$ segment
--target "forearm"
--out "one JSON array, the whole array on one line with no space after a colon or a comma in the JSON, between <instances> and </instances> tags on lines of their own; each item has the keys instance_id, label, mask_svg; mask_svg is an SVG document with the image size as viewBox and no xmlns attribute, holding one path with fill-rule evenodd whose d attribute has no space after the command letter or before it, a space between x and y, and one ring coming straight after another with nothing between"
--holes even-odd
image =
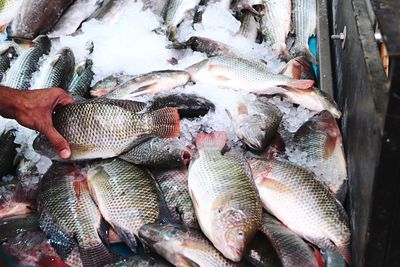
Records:
<instances>
[{"instance_id":1,"label":"forearm","mask_svg":"<svg viewBox=\"0 0 400 267\"><path fill-rule=\"evenodd\" d=\"M21 92L18 90L14 89L0 85L0 114L2 117L15 119L16 117L16 108L18 104L19 102L20 104Z\"/></svg>"}]
</instances>

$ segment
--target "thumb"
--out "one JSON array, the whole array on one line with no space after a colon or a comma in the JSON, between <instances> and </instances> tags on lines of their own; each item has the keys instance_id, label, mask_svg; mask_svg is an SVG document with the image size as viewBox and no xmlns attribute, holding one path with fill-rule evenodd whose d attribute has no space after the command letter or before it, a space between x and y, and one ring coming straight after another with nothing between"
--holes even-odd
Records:
<instances>
[{"instance_id":1,"label":"thumb","mask_svg":"<svg viewBox=\"0 0 400 267\"><path fill-rule=\"evenodd\" d=\"M48 139L55 149L60 157L63 159L68 159L71 155L71 153L70 148L68 143L60 133L53 127L48 127L43 133Z\"/></svg>"}]
</instances>

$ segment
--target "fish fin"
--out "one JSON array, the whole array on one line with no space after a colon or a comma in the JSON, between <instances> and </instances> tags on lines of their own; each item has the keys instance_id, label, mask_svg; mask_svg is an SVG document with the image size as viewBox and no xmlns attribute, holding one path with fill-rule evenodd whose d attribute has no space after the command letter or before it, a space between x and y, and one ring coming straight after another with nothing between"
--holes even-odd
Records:
<instances>
[{"instance_id":1,"label":"fish fin","mask_svg":"<svg viewBox=\"0 0 400 267\"><path fill-rule=\"evenodd\" d=\"M80 253L83 266L104 266L104 265L109 263L115 259L116 257L112 252L108 250L106 246L99 240L99 242L88 246L79 245L79 251Z\"/></svg>"},{"instance_id":2,"label":"fish fin","mask_svg":"<svg viewBox=\"0 0 400 267\"><path fill-rule=\"evenodd\" d=\"M180 120L178 110L177 108L172 108L168 107L147 113L153 117L153 122L155 129L155 133L158 137L167 138L178 137L180 134Z\"/></svg>"},{"instance_id":3,"label":"fish fin","mask_svg":"<svg viewBox=\"0 0 400 267\"><path fill-rule=\"evenodd\" d=\"M210 134L200 133L196 136L195 140L197 148L200 150L204 148L213 148L222 151L222 150L226 144L228 139L226 132L222 131L218 131Z\"/></svg>"},{"instance_id":4,"label":"fish fin","mask_svg":"<svg viewBox=\"0 0 400 267\"><path fill-rule=\"evenodd\" d=\"M276 191L282 192L286 192L290 193L292 190L286 185L276 180L269 178L268 176L271 171L271 168L267 168L265 171L261 172L255 177L254 177L256 184L270 189Z\"/></svg>"},{"instance_id":5,"label":"fish fin","mask_svg":"<svg viewBox=\"0 0 400 267\"><path fill-rule=\"evenodd\" d=\"M82 193L86 191L89 192L89 187L86 179L82 180L80 180L74 179L73 183L73 187L76 195L78 199Z\"/></svg>"},{"instance_id":6,"label":"fish fin","mask_svg":"<svg viewBox=\"0 0 400 267\"><path fill-rule=\"evenodd\" d=\"M313 80L295 80L288 83L287 86L302 90L314 90L313 86L314 82Z\"/></svg>"},{"instance_id":7,"label":"fish fin","mask_svg":"<svg viewBox=\"0 0 400 267\"><path fill-rule=\"evenodd\" d=\"M199 267L201 266L189 258L181 254L178 255L177 254L175 260L177 261L175 262L176 266L187 267Z\"/></svg>"},{"instance_id":8,"label":"fish fin","mask_svg":"<svg viewBox=\"0 0 400 267\"><path fill-rule=\"evenodd\" d=\"M136 113L144 110L144 109L147 105L147 104L142 102L136 101L127 100L113 99L108 99L107 102L120 107L122 108L130 111Z\"/></svg>"},{"instance_id":9,"label":"fish fin","mask_svg":"<svg viewBox=\"0 0 400 267\"><path fill-rule=\"evenodd\" d=\"M190 191L190 195L194 206L197 210L199 207L199 205L197 200L195 196L195 193L194 195L191 189Z\"/></svg>"},{"instance_id":10,"label":"fish fin","mask_svg":"<svg viewBox=\"0 0 400 267\"><path fill-rule=\"evenodd\" d=\"M219 81L227 81L231 80L227 77L222 75L218 75L214 77L216 78L214 79L217 79Z\"/></svg>"},{"instance_id":11,"label":"fish fin","mask_svg":"<svg viewBox=\"0 0 400 267\"><path fill-rule=\"evenodd\" d=\"M156 82L140 87L132 92L129 93L129 96L133 98L134 97L140 96L146 94L152 93L156 93L156 88L157 82Z\"/></svg>"},{"instance_id":12,"label":"fish fin","mask_svg":"<svg viewBox=\"0 0 400 267\"><path fill-rule=\"evenodd\" d=\"M131 250L136 253L137 249L137 243L135 235L131 232L118 226L118 225L113 224L113 228L117 234L123 241L125 243L126 243Z\"/></svg>"},{"instance_id":13,"label":"fish fin","mask_svg":"<svg viewBox=\"0 0 400 267\"><path fill-rule=\"evenodd\" d=\"M346 245L340 246L337 247L339 252L343 257L347 264L351 265L351 260L352 262L351 255L351 251L348 244L344 244Z\"/></svg>"},{"instance_id":14,"label":"fish fin","mask_svg":"<svg viewBox=\"0 0 400 267\"><path fill-rule=\"evenodd\" d=\"M104 219L105 218L101 218L100 223L100 224L97 230L98 234L102 241L108 245L110 244L109 235L109 230L110 226L109 225Z\"/></svg>"},{"instance_id":15,"label":"fish fin","mask_svg":"<svg viewBox=\"0 0 400 267\"><path fill-rule=\"evenodd\" d=\"M325 155L326 156L328 157L332 155L332 154L335 149L338 137L337 135L332 133L328 133L327 137L325 141L324 149Z\"/></svg>"},{"instance_id":16,"label":"fish fin","mask_svg":"<svg viewBox=\"0 0 400 267\"><path fill-rule=\"evenodd\" d=\"M57 55L50 61L50 65L54 67L60 59L61 57L60 53L59 55Z\"/></svg>"}]
</instances>

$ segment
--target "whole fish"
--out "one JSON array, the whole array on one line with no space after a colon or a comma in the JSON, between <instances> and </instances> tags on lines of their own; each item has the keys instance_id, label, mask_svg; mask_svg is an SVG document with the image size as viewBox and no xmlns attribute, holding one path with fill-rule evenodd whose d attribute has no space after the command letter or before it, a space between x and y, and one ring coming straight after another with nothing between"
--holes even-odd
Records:
<instances>
[{"instance_id":1,"label":"whole fish","mask_svg":"<svg viewBox=\"0 0 400 267\"><path fill-rule=\"evenodd\" d=\"M142 226L139 232L139 237L146 245L166 259L172 264L179 267L186 266L236 266L235 264L227 259L217 250L213 246L202 233L196 230L191 230L169 224L165 225L151 224Z\"/></svg>"},{"instance_id":2,"label":"whole fish","mask_svg":"<svg viewBox=\"0 0 400 267\"><path fill-rule=\"evenodd\" d=\"M136 251L136 241L135 236L137 236L139 228L146 224L155 222L159 219L160 213L160 202L154 182L148 172L144 169L119 159L116 159L111 162L97 165L88 170L88 183L92 197L97 204L104 219L108 222L127 245L134 251Z\"/></svg>"},{"instance_id":3,"label":"whole fish","mask_svg":"<svg viewBox=\"0 0 400 267\"><path fill-rule=\"evenodd\" d=\"M176 107L181 118L191 118L198 117L206 115L210 111L215 111L215 105L210 101L205 98L199 96L194 94L183 94L172 94L157 96L154 97L151 101L148 108L151 110L155 110L160 109L166 107Z\"/></svg>"},{"instance_id":4,"label":"whole fish","mask_svg":"<svg viewBox=\"0 0 400 267\"><path fill-rule=\"evenodd\" d=\"M45 65L41 72L39 79L36 85L37 88L48 88L57 87L61 88L66 89L72 77L75 64L75 58L73 53L70 48L61 48L54 56L44 63Z\"/></svg>"},{"instance_id":5,"label":"whole fish","mask_svg":"<svg viewBox=\"0 0 400 267\"><path fill-rule=\"evenodd\" d=\"M269 72L265 64L260 61L251 60L226 56L216 56L216 57L205 59L185 69L190 73L192 81L211 85L260 94L265 94L270 95L279 94L286 97L293 103L301 105L313 111L317 111L328 110L338 118L342 115L334 101L330 99L328 95L313 87L314 80L296 80L280 74L273 74Z\"/></svg>"},{"instance_id":6,"label":"whole fish","mask_svg":"<svg viewBox=\"0 0 400 267\"><path fill-rule=\"evenodd\" d=\"M229 155L221 155L221 150L225 145L227 140L227 136L225 132L216 132L212 134L198 134L196 138L196 145L199 151L199 158L191 162L189 170L188 183L190 195L194 205L199 224L203 232L218 250L227 258L238 263L242 258L243 254L246 249L248 244L254 236L261 221L261 214L262 210L257 190L251 180L244 161Z\"/></svg>"},{"instance_id":7,"label":"whole fish","mask_svg":"<svg viewBox=\"0 0 400 267\"><path fill-rule=\"evenodd\" d=\"M241 20L241 25L238 34L241 35L250 41L255 42L256 42L257 37L260 30L260 24L259 20L254 13L251 12L247 10L244 10L243 13L244 13Z\"/></svg>"},{"instance_id":8,"label":"whole fish","mask_svg":"<svg viewBox=\"0 0 400 267\"><path fill-rule=\"evenodd\" d=\"M2 80L4 75L8 69L9 69L11 60L17 56L17 54L14 46L12 45L6 45L0 48L0 81Z\"/></svg>"},{"instance_id":9,"label":"whole fish","mask_svg":"<svg viewBox=\"0 0 400 267\"><path fill-rule=\"evenodd\" d=\"M179 116L176 108L167 108L149 112L140 112L144 106L136 102L104 99L100 100L94 99L74 103L58 109L53 116L53 123L58 132L65 137L71 148L71 155L70 160L80 160L98 158L108 158L115 157L129 150L136 145L148 138L156 136L161 137L176 137L180 135ZM55 152L44 136L39 135L34 142L33 146L35 150L51 158L56 157Z\"/></svg>"},{"instance_id":10,"label":"whole fish","mask_svg":"<svg viewBox=\"0 0 400 267\"><path fill-rule=\"evenodd\" d=\"M72 79L69 85L68 84L67 92L73 93L86 98L90 95L89 94L90 85L93 79L94 73L92 70L93 63L91 59L85 59L85 60L76 66L75 69Z\"/></svg>"},{"instance_id":11,"label":"whole fish","mask_svg":"<svg viewBox=\"0 0 400 267\"><path fill-rule=\"evenodd\" d=\"M249 262L254 266L259 267L280 267L282 266L281 262L272 245L270 242L262 233L258 232L252 241L249 245L248 251L245 255L245 259Z\"/></svg>"},{"instance_id":12,"label":"whole fish","mask_svg":"<svg viewBox=\"0 0 400 267\"><path fill-rule=\"evenodd\" d=\"M119 158L134 164L142 165L150 167L160 167L169 168L180 167L188 164L191 158L191 153L179 139L173 138L152 138L134 147L130 150L120 155L119 154Z\"/></svg>"},{"instance_id":13,"label":"whole fish","mask_svg":"<svg viewBox=\"0 0 400 267\"><path fill-rule=\"evenodd\" d=\"M291 0L264 0L265 11L262 17L261 27L263 36L272 46L279 54L282 58L287 59L289 58L289 54L288 49L286 45L286 39L291 28ZM308 14L303 14L306 16Z\"/></svg>"},{"instance_id":14,"label":"whole fish","mask_svg":"<svg viewBox=\"0 0 400 267\"><path fill-rule=\"evenodd\" d=\"M1 143L0 150L0 177L9 174L15 170L15 159L17 155L17 151L16 149L20 146L16 144L15 145L14 141L16 137L16 130L11 129L3 132L0 137L0 145Z\"/></svg>"},{"instance_id":15,"label":"whole fish","mask_svg":"<svg viewBox=\"0 0 400 267\"><path fill-rule=\"evenodd\" d=\"M279 109L274 105L266 101L262 101L260 97L255 100L248 97L244 97L238 102L235 110L227 110L232 122L235 133L240 140L252 149L260 151L264 149L268 143L275 135L277 131L283 115Z\"/></svg>"},{"instance_id":16,"label":"whole fish","mask_svg":"<svg viewBox=\"0 0 400 267\"><path fill-rule=\"evenodd\" d=\"M117 87L109 93L105 95L106 98L113 99L132 99L135 97L151 93L158 93L164 91L169 91L176 87L183 86L189 82L190 75L187 72L179 70L164 70L162 71L156 71L141 75L125 82Z\"/></svg>"},{"instance_id":17,"label":"whole fish","mask_svg":"<svg viewBox=\"0 0 400 267\"><path fill-rule=\"evenodd\" d=\"M47 36L41 35L34 39L32 43L32 47L23 52L12 65L8 72L4 85L12 88L21 89L27 89L30 87L32 75L39 67L38 62L40 58L44 55L49 53L51 45L51 42Z\"/></svg>"},{"instance_id":18,"label":"whole fish","mask_svg":"<svg viewBox=\"0 0 400 267\"><path fill-rule=\"evenodd\" d=\"M299 166L286 162L274 160L258 160L254 159L249 161L254 180L260 193L261 200L264 208L268 210L290 229L307 240L316 245L324 250L333 251L338 251L349 264L351 262L350 247L351 236L347 214L340 202L336 200L328 189L316 179L315 174Z\"/></svg>"},{"instance_id":19,"label":"whole fish","mask_svg":"<svg viewBox=\"0 0 400 267\"><path fill-rule=\"evenodd\" d=\"M317 9L316 0L293 0L293 7L295 30L295 44L291 49L291 53L295 56L305 56L307 60L311 61L313 63L317 63L315 58L310 51L308 43L310 37L316 35Z\"/></svg>"},{"instance_id":20,"label":"whole fish","mask_svg":"<svg viewBox=\"0 0 400 267\"><path fill-rule=\"evenodd\" d=\"M301 56L292 59L287 63L280 73L294 79L308 79L312 80L317 81L312 65L305 57Z\"/></svg>"},{"instance_id":21,"label":"whole fish","mask_svg":"<svg viewBox=\"0 0 400 267\"><path fill-rule=\"evenodd\" d=\"M121 73L116 75L114 74L109 76L99 81L91 88L90 93L91 97L96 97L105 95L113 90L114 90L114 88L123 83L134 78L136 76L134 76Z\"/></svg>"},{"instance_id":22,"label":"whole fish","mask_svg":"<svg viewBox=\"0 0 400 267\"><path fill-rule=\"evenodd\" d=\"M283 267L290 267L294 266L305 267L312 267L325 266L321 263L322 257L318 260L314 254L310 246L304 241L300 237L270 215L264 212L260 229L261 232L266 235L272 244L276 251L282 263Z\"/></svg>"},{"instance_id":23,"label":"whole fish","mask_svg":"<svg viewBox=\"0 0 400 267\"><path fill-rule=\"evenodd\" d=\"M176 31L178 26L190 12L194 12L193 11L201 0L169 0L168 3L166 12L164 20L164 24L167 29L167 35L169 40L173 41L176 37Z\"/></svg>"},{"instance_id":24,"label":"whole fish","mask_svg":"<svg viewBox=\"0 0 400 267\"><path fill-rule=\"evenodd\" d=\"M203 52L201 53L206 53L208 57L211 57L219 55L228 55L235 56L236 54L233 48L228 45L205 37L195 36L191 36L187 41L183 42L174 42L166 47L171 49L183 49L190 48L194 51Z\"/></svg>"},{"instance_id":25,"label":"whole fish","mask_svg":"<svg viewBox=\"0 0 400 267\"><path fill-rule=\"evenodd\" d=\"M18 14L12 22L8 31L8 35L13 38L28 39L30 40L36 38L40 34L44 34L48 32L55 24L59 19L67 8L75 1L73 0L53 0L50 6L48 1L44 0L35 0L37 1L24 0Z\"/></svg>"},{"instance_id":26,"label":"whole fish","mask_svg":"<svg viewBox=\"0 0 400 267\"><path fill-rule=\"evenodd\" d=\"M143 255L137 255L133 256L121 261L114 263L106 265L105 267L166 267L171 266L170 264L161 258L157 257L152 256L154 255L149 254L145 254Z\"/></svg>"},{"instance_id":27,"label":"whole fish","mask_svg":"<svg viewBox=\"0 0 400 267\"><path fill-rule=\"evenodd\" d=\"M23 0L1 0L0 3L0 32L3 32L9 22L11 22L17 15Z\"/></svg>"},{"instance_id":28,"label":"whole fish","mask_svg":"<svg viewBox=\"0 0 400 267\"><path fill-rule=\"evenodd\" d=\"M50 244L54 247L61 258L65 259L70 256L77 244L79 248L79 251L83 266L100 266L108 263L113 259L113 255L102 242L98 233L105 229L102 225L102 219L100 213L90 195L87 183L85 170L71 165L55 163L44 176L42 182L41 191L38 198L39 204L40 220L39 218L40 227L49 239Z\"/></svg>"},{"instance_id":29,"label":"whole fish","mask_svg":"<svg viewBox=\"0 0 400 267\"><path fill-rule=\"evenodd\" d=\"M307 163L317 175L317 179L326 184L339 200L343 203L347 192L347 179L346 162L343 149L341 133L335 118L327 111L322 111L312 117L299 128L295 134L293 140L294 145L302 152L306 152Z\"/></svg>"},{"instance_id":30,"label":"whole fish","mask_svg":"<svg viewBox=\"0 0 400 267\"><path fill-rule=\"evenodd\" d=\"M187 169L180 169L163 170L157 169L151 169L151 172L158 183L160 187L166 202L168 208L173 218L177 221L181 222L185 226L192 228L199 228L197 221L194 209L193 204L190 198L188 186L188 176Z\"/></svg>"}]
</instances>

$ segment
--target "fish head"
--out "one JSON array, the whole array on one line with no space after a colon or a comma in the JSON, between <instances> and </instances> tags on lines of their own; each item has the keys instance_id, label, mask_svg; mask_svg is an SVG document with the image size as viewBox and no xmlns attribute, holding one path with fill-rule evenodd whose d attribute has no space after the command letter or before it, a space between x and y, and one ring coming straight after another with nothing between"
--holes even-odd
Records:
<instances>
[{"instance_id":1,"label":"fish head","mask_svg":"<svg viewBox=\"0 0 400 267\"><path fill-rule=\"evenodd\" d=\"M36 152L47 157L51 159L58 159L58 155L56 151L49 141L47 137L41 134L39 134L35 139L33 143L33 147Z\"/></svg>"},{"instance_id":2,"label":"fish head","mask_svg":"<svg viewBox=\"0 0 400 267\"><path fill-rule=\"evenodd\" d=\"M51 46L51 41L48 37L47 35L39 35L32 41L35 45L40 46L47 54L50 50Z\"/></svg>"},{"instance_id":3,"label":"fish head","mask_svg":"<svg viewBox=\"0 0 400 267\"><path fill-rule=\"evenodd\" d=\"M265 124L263 116L260 114L253 114L251 115L239 115L239 119L237 124L235 128L236 128L235 132L239 139L240 139L248 146L252 149L257 150L261 150L265 148L266 144L267 128Z\"/></svg>"}]
</instances>

